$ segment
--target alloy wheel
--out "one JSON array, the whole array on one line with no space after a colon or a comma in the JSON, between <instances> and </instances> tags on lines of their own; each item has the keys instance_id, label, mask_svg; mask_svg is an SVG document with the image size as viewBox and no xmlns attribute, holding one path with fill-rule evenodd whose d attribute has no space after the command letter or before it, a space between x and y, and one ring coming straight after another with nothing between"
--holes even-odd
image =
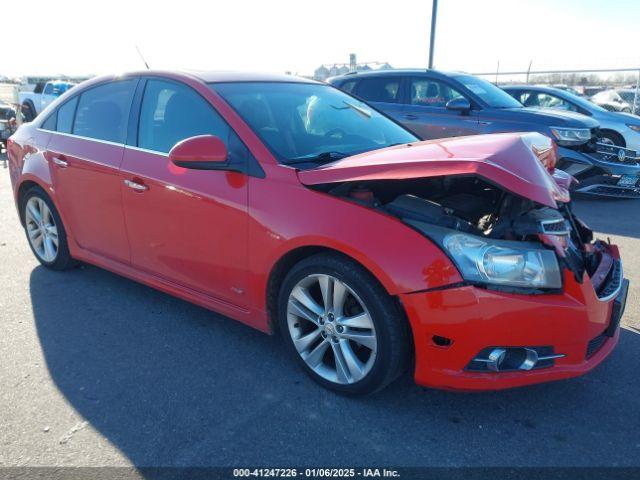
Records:
<instances>
[{"instance_id":1,"label":"alloy wheel","mask_svg":"<svg viewBox=\"0 0 640 480\"><path fill-rule=\"evenodd\" d=\"M58 254L59 243L58 230L51 211L45 201L36 196L32 196L26 203L25 212L25 222L28 238L31 245L36 254L45 262L50 263L54 262Z\"/></svg>"},{"instance_id":2,"label":"alloy wheel","mask_svg":"<svg viewBox=\"0 0 640 480\"><path fill-rule=\"evenodd\" d=\"M324 274L308 275L297 283L289 295L287 311L288 328L296 350L308 366L317 374L326 380L340 384L353 384L363 379L371 370L375 361L378 343L373 321L365 305L349 286L333 276Z\"/></svg>"}]
</instances>

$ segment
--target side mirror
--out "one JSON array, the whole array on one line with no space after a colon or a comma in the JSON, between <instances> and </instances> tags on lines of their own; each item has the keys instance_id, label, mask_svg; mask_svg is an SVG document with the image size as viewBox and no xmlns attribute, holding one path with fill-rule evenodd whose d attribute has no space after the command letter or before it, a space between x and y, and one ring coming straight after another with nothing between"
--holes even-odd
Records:
<instances>
[{"instance_id":1,"label":"side mirror","mask_svg":"<svg viewBox=\"0 0 640 480\"><path fill-rule=\"evenodd\" d=\"M211 135L199 135L201 136L190 137L179 142L169 151L169 160L174 164L180 167L191 169L206 170L227 170L227 150L225 145L219 137Z\"/></svg>"},{"instance_id":2,"label":"side mirror","mask_svg":"<svg viewBox=\"0 0 640 480\"><path fill-rule=\"evenodd\" d=\"M463 114L468 114L471 109L471 105L468 99L461 97L457 97L447 102L446 107L448 110L457 111Z\"/></svg>"}]
</instances>

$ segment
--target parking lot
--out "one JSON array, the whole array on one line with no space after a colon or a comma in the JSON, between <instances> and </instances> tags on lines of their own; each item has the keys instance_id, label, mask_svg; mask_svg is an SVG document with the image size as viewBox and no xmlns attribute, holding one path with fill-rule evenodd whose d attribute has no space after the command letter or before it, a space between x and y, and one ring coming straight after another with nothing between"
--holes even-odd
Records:
<instances>
[{"instance_id":1,"label":"parking lot","mask_svg":"<svg viewBox=\"0 0 640 480\"><path fill-rule=\"evenodd\" d=\"M31 253L21 230L11 195L8 171L0 167L0 416L0 466L268 466L376 466L640 466L640 368L640 310L637 299L640 288L640 202L578 199L576 209L597 232L621 246L626 274L632 284L619 347L598 369L583 378L502 392L463 394L419 388L407 374L378 395L360 399L341 398L311 382L288 357L278 337L270 337L233 321L89 265L61 274L40 267Z\"/></svg>"}]
</instances>

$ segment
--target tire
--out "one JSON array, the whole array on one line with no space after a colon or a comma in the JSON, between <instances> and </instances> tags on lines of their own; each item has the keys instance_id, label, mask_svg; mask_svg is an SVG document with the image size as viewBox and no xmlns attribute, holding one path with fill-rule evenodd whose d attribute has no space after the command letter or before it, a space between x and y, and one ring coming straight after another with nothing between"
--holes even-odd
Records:
<instances>
[{"instance_id":1,"label":"tire","mask_svg":"<svg viewBox=\"0 0 640 480\"><path fill-rule=\"evenodd\" d=\"M23 117L25 122L32 122L36 117L36 113L34 108L32 104L28 102L27 102L22 105L22 111Z\"/></svg>"},{"instance_id":2,"label":"tire","mask_svg":"<svg viewBox=\"0 0 640 480\"><path fill-rule=\"evenodd\" d=\"M363 395L379 391L398 377L406 368L411 350L411 338L406 318L392 298L369 272L353 261L338 254L322 253L308 258L295 265L287 275L281 287L278 300L278 323L283 336L291 352L306 372L320 385L337 392L349 395ZM322 284L325 291L332 291L335 295L326 295L335 300L329 307L324 301Z\"/></svg>"},{"instance_id":3,"label":"tire","mask_svg":"<svg viewBox=\"0 0 640 480\"><path fill-rule=\"evenodd\" d=\"M33 253L42 265L53 270L64 270L76 266L77 262L71 257L68 247L66 232L59 214L52 201L42 188L35 186L28 189L21 199L20 210L28 243Z\"/></svg>"},{"instance_id":4,"label":"tire","mask_svg":"<svg viewBox=\"0 0 640 480\"><path fill-rule=\"evenodd\" d=\"M611 142L616 146L621 147L625 147L626 143L623 137L618 133L614 131L608 130L601 131L600 134L602 139L607 140Z\"/></svg>"}]
</instances>

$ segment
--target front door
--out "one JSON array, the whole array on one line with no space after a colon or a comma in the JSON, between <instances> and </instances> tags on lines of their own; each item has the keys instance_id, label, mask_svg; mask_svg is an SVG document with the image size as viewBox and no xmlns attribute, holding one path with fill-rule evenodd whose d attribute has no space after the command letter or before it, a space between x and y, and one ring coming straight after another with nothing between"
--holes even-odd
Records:
<instances>
[{"instance_id":1,"label":"front door","mask_svg":"<svg viewBox=\"0 0 640 480\"><path fill-rule=\"evenodd\" d=\"M129 250L123 216L121 183L119 170L123 157L128 118L137 78L103 84L89 89L65 102L56 112L57 117L56 128L47 147L47 152L53 168L53 180L61 206L74 238L80 247L93 253L123 262L129 262Z\"/></svg>"},{"instance_id":2,"label":"front door","mask_svg":"<svg viewBox=\"0 0 640 480\"><path fill-rule=\"evenodd\" d=\"M477 113L472 111L467 114L463 114L446 108L447 101L464 96L444 82L424 77L408 78L407 95L407 102L401 122L424 140L449 137L472 135L479 133L479 129Z\"/></svg>"},{"instance_id":3,"label":"front door","mask_svg":"<svg viewBox=\"0 0 640 480\"><path fill-rule=\"evenodd\" d=\"M121 172L124 187L123 202L133 265L137 268L182 286L237 305L242 305L242 293L245 289L247 261L247 177L242 173L226 171L194 170L180 168L169 162L168 153L177 142L196 135L211 134L220 137L227 146L230 162L245 162L243 145L229 126L207 101L188 85L167 80L148 79L142 99L136 145L126 147Z\"/></svg>"}]
</instances>

